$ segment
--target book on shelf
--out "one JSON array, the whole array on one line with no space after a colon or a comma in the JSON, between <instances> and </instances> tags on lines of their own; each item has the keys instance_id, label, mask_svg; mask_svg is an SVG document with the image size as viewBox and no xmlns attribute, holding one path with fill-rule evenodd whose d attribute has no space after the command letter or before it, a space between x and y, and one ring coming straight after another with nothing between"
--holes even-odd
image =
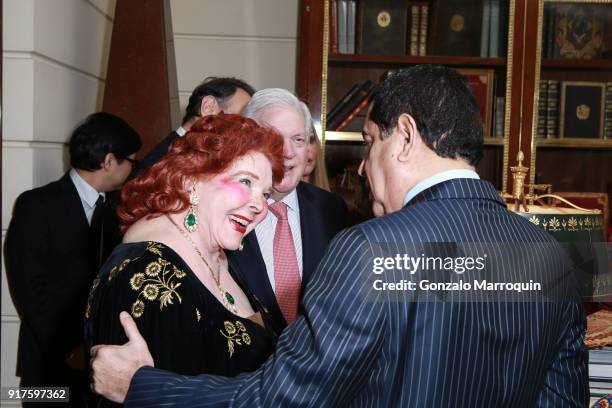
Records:
<instances>
[{"instance_id":1,"label":"book on shelf","mask_svg":"<svg viewBox=\"0 0 612 408\"><path fill-rule=\"evenodd\" d=\"M490 1L485 1L483 5L482 14L481 42L480 43L480 57L488 57L489 47L490 25Z\"/></svg>"},{"instance_id":2,"label":"book on shelf","mask_svg":"<svg viewBox=\"0 0 612 408\"><path fill-rule=\"evenodd\" d=\"M483 69L457 68L456 71L460 74L465 77L470 87L477 102L483 123L484 135L489 136L493 133L492 124L493 100L494 83L495 77L493 69Z\"/></svg>"},{"instance_id":3,"label":"book on shelf","mask_svg":"<svg viewBox=\"0 0 612 408\"><path fill-rule=\"evenodd\" d=\"M348 0L347 19L347 24L346 22L347 30L347 46L346 46L348 54L355 54L355 49L356 27L356 0Z\"/></svg>"},{"instance_id":4,"label":"book on shelf","mask_svg":"<svg viewBox=\"0 0 612 408\"><path fill-rule=\"evenodd\" d=\"M475 0L468 2L464 0L449 0L442 2L437 2L432 11L431 29L429 33L430 40L428 47L431 55L462 56L479 56L481 48L482 18L484 0Z\"/></svg>"},{"instance_id":5,"label":"book on shelf","mask_svg":"<svg viewBox=\"0 0 612 408\"><path fill-rule=\"evenodd\" d=\"M499 52L500 12L500 0L490 0L490 14L489 37L489 42L488 57L500 57Z\"/></svg>"},{"instance_id":6,"label":"book on shelf","mask_svg":"<svg viewBox=\"0 0 612 408\"><path fill-rule=\"evenodd\" d=\"M548 81L544 79L539 81L539 95L538 104L537 127L537 131L536 133L538 138L546 138L546 126L547 110L548 88Z\"/></svg>"},{"instance_id":7,"label":"book on shelf","mask_svg":"<svg viewBox=\"0 0 612 408\"><path fill-rule=\"evenodd\" d=\"M330 5L330 15L329 20L330 18L329 41L329 51L334 54L338 53L338 24L337 26L338 20L338 0L331 0Z\"/></svg>"},{"instance_id":8,"label":"book on shelf","mask_svg":"<svg viewBox=\"0 0 612 408\"><path fill-rule=\"evenodd\" d=\"M608 140L612 140L612 82L606 82L606 86L604 108L604 138Z\"/></svg>"},{"instance_id":9,"label":"book on shelf","mask_svg":"<svg viewBox=\"0 0 612 408\"><path fill-rule=\"evenodd\" d=\"M392 0L380 0L375 2L364 0L359 0L357 28L357 51L361 54L384 55L404 55L406 51L407 27L407 20L408 16L406 4Z\"/></svg>"},{"instance_id":10,"label":"book on shelf","mask_svg":"<svg viewBox=\"0 0 612 408\"><path fill-rule=\"evenodd\" d=\"M603 138L604 130L605 83L601 82L571 81L562 81L561 85L559 138L579 138L596 139Z\"/></svg>"},{"instance_id":11,"label":"book on shelf","mask_svg":"<svg viewBox=\"0 0 612 408\"><path fill-rule=\"evenodd\" d=\"M505 125L505 96L497 96L494 98L495 102L494 111L495 109L494 121L495 123L493 128L494 130L493 137L502 138L504 137Z\"/></svg>"},{"instance_id":12,"label":"book on shelf","mask_svg":"<svg viewBox=\"0 0 612 408\"><path fill-rule=\"evenodd\" d=\"M351 121L367 107L369 102L370 91L366 96L350 113L335 129L335 131L343 131L351 122Z\"/></svg>"},{"instance_id":13,"label":"book on shelf","mask_svg":"<svg viewBox=\"0 0 612 408\"><path fill-rule=\"evenodd\" d=\"M424 3L419 5L419 26L418 55L423 56L427 55L427 35L429 15L429 5L426 3Z\"/></svg>"},{"instance_id":14,"label":"book on shelf","mask_svg":"<svg viewBox=\"0 0 612 408\"><path fill-rule=\"evenodd\" d=\"M408 30L409 36L409 49L407 54L411 56L415 56L419 55L419 20L420 12L419 5L415 3L409 3L410 23L410 29Z\"/></svg>"},{"instance_id":15,"label":"book on shelf","mask_svg":"<svg viewBox=\"0 0 612 408\"><path fill-rule=\"evenodd\" d=\"M347 25L348 11L348 0L337 0L338 11L337 14L338 52L344 54L348 53L348 29Z\"/></svg>"},{"instance_id":16,"label":"book on shelf","mask_svg":"<svg viewBox=\"0 0 612 408\"><path fill-rule=\"evenodd\" d=\"M328 118L326 124L327 130L333 131L337 129L350 115L354 113L353 117L359 113L355 112L361 103L368 98L370 93L374 86L374 82L368 80L358 86L356 91L342 98L341 103L334 115ZM344 126L345 126L349 123L347 122Z\"/></svg>"},{"instance_id":17,"label":"book on shelf","mask_svg":"<svg viewBox=\"0 0 612 408\"><path fill-rule=\"evenodd\" d=\"M330 109L326 116L328 121L336 115L340 107L347 103L350 98L357 92L359 88L359 84L354 84L344 96Z\"/></svg>"},{"instance_id":18,"label":"book on shelf","mask_svg":"<svg viewBox=\"0 0 612 408\"><path fill-rule=\"evenodd\" d=\"M547 83L546 112L546 132L545 136L547 139L558 138L559 97L559 80L548 80Z\"/></svg>"}]
</instances>

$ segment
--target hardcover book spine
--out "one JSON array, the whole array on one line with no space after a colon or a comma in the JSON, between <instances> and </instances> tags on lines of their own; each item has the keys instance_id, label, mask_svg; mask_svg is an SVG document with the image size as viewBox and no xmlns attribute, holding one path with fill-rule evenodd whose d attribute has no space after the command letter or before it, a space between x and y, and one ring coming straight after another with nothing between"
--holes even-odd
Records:
<instances>
[{"instance_id":1,"label":"hardcover book spine","mask_svg":"<svg viewBox=\"0 0 612 408\"><path fill-rule=\"evenodd\" d=\"M356 0L348 0L347 25L347 54L355 54L355 43L356 21Z\"/></svg>"},{"instance_id":2,"label":"hardcover book spine","mask_svg":"<svg viewBox=\"0 0 612 408\"><path fill-rule=\"evenodd\" d=\"M481 32L481 38L480 57L487 57L489 49L490 11L490 0L485 0L483 5L482 20L483 22Z\"/></svg>"},{"instance_id":3,"label":"hardcover book spine","mask_svg":"<svg viewBox=\"0 0 612 408\"><path fill-rule=\"evenodd\" d=\"M338 2L337 26L338 36L338 52L344 54L348 52L348 41L347 37L348 33L347 25L348 5L348 0L337 0Z\"/></svg>"},{"instance_id":4,"label":"hardcover book spine","mask_svg":"<svg viewBox=\"0 0 612 408\"><path fill-rule=\"evenodd\" d=\"M548 80L539 80L539 97L538 106L537 129L537 138L545 138L547 131L547 110L548 88Z\"/></svg>"},{"instance_id":5,"label":"hardcover book spine","mask_svg":"<svg viewBox=\"0 0 612 408\"><path fill-rule=\"evenodd\" d=\"M326 118L328 123L334 119L338 112L353 96L359 89L359 84L354 84L349 90L331 109L327 114Z\"/></svg>"},{"instance_id":6,"label":"hardcover book spine","mask_svg":"<svg viewBox=\"0 0 612 408\"><path fill-rule=\"evenodd\" d=\"M491 0L490 5L490 19L489 26L490 30L489 41L489 57L499 57L499 37L500 25L499 27L500 19L500 0Z\"/></svg>"},{"instance_id":7,"label":"hardcover book spine","mask_svg":"<svg viewBox=\"0 0 612 408\"><path fill-rule=\"evenodd\" d=\"M341 131L345 129L348 125L361 111L367 107L369 100L369 92L368 94L359 104L349 115L346 119L345 119L337 126L335 130L337 131Z\"/></svg>"},{"instance_id":8,"label":"hardcover book spine","mask_svg":"<svg viewBox=\"0 0 612 408\"><path fill-rule=\"evenodd\" d=\"M428 20L429 10L429 6L426 4L420 6L419 25L419 35L418 56L425 56L427 51L426 47L427 41Z\"/></svg>"},{"instance_id":9,"label":"hardcover book spine","mask_svg":"<svg viewBox=\"0 0 612 408\"><path fill-rule=\"evenodd\" d=\"M338 19L338 7L337 0L331 0L330 8L331 6L330 15L330 34L329 32L330 40L330 53L334 54L338 53L338 29L337 25Z\"/></svg>"},{"instance_id":10,"label":"hardcover book spine","mask_svg":"<svg viewBox=\"0 0 612 408\"><path fill-rule=\"evenodd\" d=\"M410 47L409 55L414 56L418 56L419 36L419 6L415 4L410 6L410 17L411 15L410 24L410 36L409 49Z\"/></svg>"},{"instance_id":11,"label":"hardcover book spine","mask_svg":"<svg viewBox=\"0 0 612 408\"><path fill-rule=\"evenodd\" d=\"M550 139L558 137L558 133L559 101L559 80L548 80L547 102L546 115L546 138Z\"/></svg>"},{"instance_id":12,"label":"hardcover book spine","mask_svg":"<svg viewBox=\"0 0 612 408\"><path fill-rule=\"evenodd\" d=\"M505 116L505 97L501 96L497 96L499 97L495 97L495 120L496 122L494 128L494 137L504 138Z\"/></svg>"},{"instance_id":13,"label":"hardcover book spine","mask_svg":"<svg viewBox=\"0 0 612 408\"><path fill-rule=\"evenodd\" d=\"M327 122L327 129L330 130L335 131L342 122L346 120L351 113L356 109L359 104L363 102L363 100L367 98L371 90L375 86L372 82L368 80L359 87L357 91L353 95L342 107L340 107L336 115Z\"/></svg>"},{"instance_id":14,"label":"hardcover book spine","mask_svg":"<svg viewBox=\"0 0 612 408\"><path fill-rule=\"evenodd\" d=\"M607 82L605 91L604 120L604 138L609 140L612 139L612 82Z\"/></svg>"}]
</instances>

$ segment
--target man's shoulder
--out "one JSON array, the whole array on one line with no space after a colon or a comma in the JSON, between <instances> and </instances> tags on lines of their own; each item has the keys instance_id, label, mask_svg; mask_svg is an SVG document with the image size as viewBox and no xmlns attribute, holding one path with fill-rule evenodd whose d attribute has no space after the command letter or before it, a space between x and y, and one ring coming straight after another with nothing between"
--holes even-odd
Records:
<instances>
[{"instance_id":1,"label":"man's shoulder","mask_svg":"<svg viewBox=\"0 0 612 408\"><path fill-rule=\"evenodd\" d=\"M301 181L298 185L296 189L298 195L305 198L309 200L313 200L334 205L345 205L344 200L337 194L320 188L312 184L305 182Z\"/></svg>"},{"instance_id":2,"label":"man's shoulder","mask_svg":"<svg viewBox=\"0 0 612 408\"><path fill-rule=\"evenodd\" d=\"M16 203L23 204L36 204L40 205L44 201L57 199L62 194L64 190L63 186L72 182L64 176L58 180L49 183L45 185L22 192L17 198Z\"/></svg>"}]
</instances>

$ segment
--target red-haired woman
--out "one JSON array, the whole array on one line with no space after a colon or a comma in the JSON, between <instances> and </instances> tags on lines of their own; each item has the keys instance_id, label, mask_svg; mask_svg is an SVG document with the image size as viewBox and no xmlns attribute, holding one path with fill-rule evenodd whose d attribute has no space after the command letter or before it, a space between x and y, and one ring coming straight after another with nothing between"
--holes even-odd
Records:
<instances>
[{"instance_id":1,"label":"red-haired woman","mask_svg":"<svg viewBox=\"0 0 612 408\"><path fill-rule=\"evenodd\" d=\"M86 311L86 340L88 344L123 344L126 339L118 317L121 310L129 310L148 344L157 367L185 374L209 373L230 376L257 368L273 350L275 336L266 326L266 312L233 274L223 250L239 250L242 238L264 219L267 211L266 199L273 182L279 182L283 175L282 153L284 141L274 131L258 126L253 120L234 115L219 115L201 118L186 136L176 140L165 157L124 187L118 213L125 233L123 243L114 250L94 282Z\"/></svg>"}]
</instances>

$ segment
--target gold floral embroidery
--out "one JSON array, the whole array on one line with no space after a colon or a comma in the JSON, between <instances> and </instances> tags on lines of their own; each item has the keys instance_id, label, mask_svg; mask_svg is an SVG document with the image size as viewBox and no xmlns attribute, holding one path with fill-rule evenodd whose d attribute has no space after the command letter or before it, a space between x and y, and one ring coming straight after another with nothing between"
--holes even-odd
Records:
<instances>
[{"instance_id":1,"label":"gold floral embroidery","mask_svg":"<svg viewBox=\"0 0 612 408\"><path fill-rule=\"evenodd\" d=\"M93 282L89 292L88 299L85 312L85 319L89 319L91 315L91 301L93 300L93 296L94 292L98 286L100 281L99 278L95 278Z\"/></svg>"},{"instance_id":2,"label":"gold floral embroidery","mask_svg":"<svg viewBox=\"0 0 612 408\"><path fill-rule=\"evenodd\" d=\"M145 269L145 275L153 277L159 275L162 269L162 265L158 262L150 262Z\"/></svg>"},{"instance_id":3,"label":"gold floral embroidery","mask_svg":"<svg viewBox=\"0 0 612 408\"><path fill-rule=\"evenodd\" d=\"M201 320L201 314L198 308L196 306L195 310L196 314L196 318L198 322Z\"/></svg>"},{"instance_id":4,"label":"gold floral embroidery","mask_svg":"<svg viewBox=\"0 0 612 408\"><path fill-rule=\"evenodd\" d=\"M159 293L159 287L153 284L147 284L142 292L146 299L153 301L156 299Z\"/></svg>"},{"instance_id":5,"label":"gold floral embroidery","mask_svg":"<svg viewBox=\"0 0 612 408\"><path fill-rule=\"evenodd\" d=\"M230 358L233 356L235 349L235 345L251 345L251 340L250 335L246 332L246 328L243 323L239 321L235 321L235 323L228 321L224 321L224 327L225 333L222 329L220 332L227 340L227 345Z\"/></svg>"},{"instance_id":6,"label":"gold floral embroidery","mask_svg":"<svg viewBox=\"0 0 612 408\"><path fill-rule=\"evenodd\" d=\"M129 282L132 289L136 291L140 289L145 280L145 275L142 273L137 273L132 276L132 277Z\"/></svg>"},{"instance_id":7,"label":"gold floral embroidery","mask_svg":"<svg viewBox=\"0 0 612 408\"><path fill-rule=\"evenodd\" d=\"M145 307L144 303L140 300L136 300L132 305L131 312L132 316L136 318L141 317L144 312L144 307Z\"/></svg>"},{"instance_id":8,"label":"gold floral embroidery","mask_svg":"<svg viewBox=\"0 0 612 408\"><path fill-rule=\"evenodd\" d=\"M180 279L181 279L186 276L185 272L179 269L175 266L173 266L173 269L176 277Z\"/></svg>"},{"instance_id":9,"label":"gold floral embroidery","mask_svg":"<svg viewBox=\"0 0 612 408\"><path fill-rule=\"evenodd\" d=\"M107 280L107 281L111 282L110 281L115 278L118 272L118 268L119 267L115 266L110 270Z\"/></svg>"},{"instance_id":10,"label":"gold floral embroidery","mask_svg":"<svg viewBox=\"0 0 612 408\"><path fill-rule=\"evenodd\" d=\"M163 245L156 243L150 243L146 250L160 257L156 260L148 263L143 272L135 273L130 280L130 287L135 291L139 291L137 299L132 306L132 315L137 318L143 315L145 305L144 300L153 302L158 300L160 304L160 310L169 305L174 304L175 300L182 304L182 299L177 290L182 284L176 280L185 278L186 273L162 258L162 253Z\"/></svg>"},{"instance_id":11,"label":"gold floral embroidery","mask_svg":"<svg viewBox=\"0 0 612 408\"><path fill-rule=\"evenodd\" d=\"M160 257L162 256L162 252L161 250L163 247L163 245L158 243L150 242L149 242L146 250L150 252L155 254Z\"/></svg>"},{"instance_id":12,"label":"gold floral embroidery","mask_svg":"<svg viewBox=\"0 0 612 408\"><path fill-rule=\"evenodd\" d=\"M129 264L130 260L131 259L125 259L124 262L123 260L119 266L118 271L121 271Z\"/></svg>"}]
</instances>

